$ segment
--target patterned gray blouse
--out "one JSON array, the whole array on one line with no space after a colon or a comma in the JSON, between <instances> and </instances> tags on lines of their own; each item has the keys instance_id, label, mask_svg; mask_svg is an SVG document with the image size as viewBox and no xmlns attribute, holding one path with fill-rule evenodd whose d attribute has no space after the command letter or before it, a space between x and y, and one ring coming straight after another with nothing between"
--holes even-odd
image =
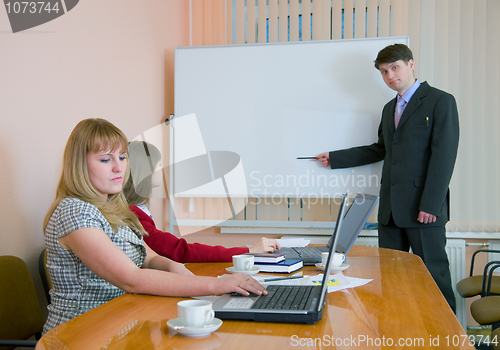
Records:
<instances>
[{"instance_id":1,"label":"patterned gray blouse","mask_svg":"<svg viewBox=\"0 0 500 350\"><path fill-rule=\"evenodd\" d=\"M126 226L119 226L115 233L106 219L94 205L75 198L67 198L62 200L54 211L46 227L45 240L47 251L47 264L53 286L50 292L51 303L48 307L49 313L48 318L44 326L43 334L54 327L121 295L125 292L96 275L71 251L65 249L59 243L59 238L63 237L76 230L83 228L97 228L103 230L109 237L138 267L142 266L146 256L146 250L141 234L136 233Z\"/></svg>"}]
</instances>

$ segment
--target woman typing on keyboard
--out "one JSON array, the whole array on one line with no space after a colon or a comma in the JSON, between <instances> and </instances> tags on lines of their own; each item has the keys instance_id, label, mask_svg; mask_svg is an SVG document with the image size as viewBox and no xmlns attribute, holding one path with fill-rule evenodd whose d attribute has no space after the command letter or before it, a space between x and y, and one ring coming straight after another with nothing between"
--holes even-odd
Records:
<instances>
[{"instance_id":1,"label":"woman typing on keyboard","mask_svg":"<svg viewBox=\"0 0 500 350\"><path fill-rule=\"evenodd\" d=\"M246 295L250 293L266 294L266 289L255 280L242 273L230 275L218 278L195 276L181 264L158 255L144 244L143 235L147 234L138 219L130 210L121 189L129 176L127 152L128 142L123 132L104 119L86 119L77 124L69 138L64 153L62 174L57 188L56 197L44 220L45 243L47 250L47 265L53 285L48 318L44 327L44 333L56 326L127 292L167 296L191 296L214 295L236 292Z\"/></svg>"}]
</instances>

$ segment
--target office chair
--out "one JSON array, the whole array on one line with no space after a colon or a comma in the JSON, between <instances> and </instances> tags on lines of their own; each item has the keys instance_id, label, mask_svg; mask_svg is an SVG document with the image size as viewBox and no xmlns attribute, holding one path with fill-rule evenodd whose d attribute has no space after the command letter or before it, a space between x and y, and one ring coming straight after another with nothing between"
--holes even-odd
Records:
<instances>
[{"instance_id":1,"label":"office chair","mask_svg":"<svg viewBox=\"0 0 500 350\"><path fill-rule=\"evenodd\" d=\"M471 314L475 321L482 325L491 325L492 331L490 339L497 343L492 343L491 346L487 346L487 344L482 345L484 346L476 345L476 349L489 349L500 350L500 296L486 296L476 300L472 303L470 308Z\"/></svg>"},{"instance_id":2,"label":"office chair","mask_svg":"<svg viewBox=\"0 0 500 350\"><path fill-rule=\"evenodd\" d=\"M26 264L22 259L12 256L0 256L0 346L3 349L13 349L20 346L27 347L35 347L37 342L26 340L35 335L36 339L40 338L41 332L44 324L44 320L43 316L32 277Z\"/></svg>"},{"instance_id":3,"label":"office chair","mask_svg":"<svg viewBox=\"0 0 500 350\"><path fill-rule=\"evenodd\" d=\"M46 265L47 261L47 254L46 249L43 249L39 257L39 273L41 277L42 283L45 293L48 304L50 304L50 296L49 292L52 287L52 283L50 277L50 275L48 269Z\"/></svg>"},{"instance_id":4,"label":"office chair","mask_svg":"<svg viewBox=\"0 0 500 350\"><path fill-rule=\"evenodd\" d=\"M486 266L483 275L473 275L473 271L475 258L477 254L485 252L488 253L500 253L500 250L494 250L482 249L477 251L472 255L470 271L470 275L464 279L457 283L456 288L457 292L464 298L466 298L478 295L484 296L483 285L486 280L487 269ZM500 276L492 276L491 285L491 294L500 295Z\"/></svg>"},{"instance_id":5,"label":"office chair","mask_svg":"<svg viewBox=\"0 0 500 350\"><path fill-rule=\"evenodd\" d=\"M491 295L492 279L499 276L493 276L493 272L500 267L500 261L493 261L486 264L485 269L483 282L482 285L481 298L474 301L471 305L470 309L472 317L481 325L491 325L492 331L491 339L500 342L500 295ZM500 349L500 343L493 344L488 348ZM496 334L497 338L494 338Z\"/></svg>"}]
</instances>

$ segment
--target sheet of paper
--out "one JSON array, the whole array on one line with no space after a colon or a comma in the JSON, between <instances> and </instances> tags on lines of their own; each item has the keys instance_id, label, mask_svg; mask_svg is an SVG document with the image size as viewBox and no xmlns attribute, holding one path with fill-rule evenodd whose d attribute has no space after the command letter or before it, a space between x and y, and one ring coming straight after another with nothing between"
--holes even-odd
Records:
<instances>
[{"instance_id":1,"label":"sheet of paper","mask_svg":"<svg viewBox=\"0 0 500 350\"><path fill-rule=\"evenodd\" d=\"M277 239L278 242L282 248L295 247L303 247L307 246L310 242L311 241L303 238L292 238L290 239Z\"/></svg>"},{"instance_id":2,"label":"sheet of paper","mask_svg":"<svg viewBox=\"0 0 500 350\"><path fill-rule=\"evenodd\" d=\"M311 276L305 276L302 278L289 278L281 280L276 280L265 282L263 282L263 280L280 278L275 275L262 275L258 274L260 275L252 276L263 285L265 286L272 285L312 285L313 281L311 280ZM298 273L288 277L298 276L302 276L302 272Z\"/></svg>"},{"instance_id":3,"label":"sheet of paper","mask_svg":"<svg viewBox=\"0 0 500 350\"><path fill-rule=\"evenodd\" d=\"M338 273L334 275L331 275L328 284L328 291L329 293L348 288L354 288L368 283L372 281L372 279L363 279L351 277L345 277L342 273ZM319 274L314 276L304 276L303 278L289 279L277 281L267 282L262 283L264 286L272 284L277 285L320 285L323 278L323 274ZM252 277L259 281L266 279L273 278L266 275L262 275L259 274Z\"/></svg>"},{"instance_id":4,"label":"sheet of paper","mask_svg":"<svg viewBox=\"0 0 500 350\"><path fill-rule=\"evenodd\" d=\"M354 288L368 283L372 281L372 279L363 279L345 276L341 273L338 273L330 276L330 280L328 284L328 291L329 293L337 291L348 288ZM323 273L318 275L311 278L314 283L321 284L323 277Z\"/></svg>"},{"instance_id":5,"label":"sheet of paper","mask_svg":"<svg viewBox=\"0 0 500 350\"><path fill-rule=\"evenodd\" d=\"M285 239L276 239L282 248L297 247L303 247L307 246L310 242L311 241L303 238L293 238L287 239L289 238ZM252 247L252 245L247 245L248 249Z\"/></svg>"}]
</instances>

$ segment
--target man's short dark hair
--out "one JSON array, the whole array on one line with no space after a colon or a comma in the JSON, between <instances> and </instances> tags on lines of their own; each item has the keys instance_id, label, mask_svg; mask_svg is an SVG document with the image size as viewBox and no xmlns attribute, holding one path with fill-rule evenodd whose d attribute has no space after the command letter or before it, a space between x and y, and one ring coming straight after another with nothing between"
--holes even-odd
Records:
<instances>
[{"instance_id":1,"label":"man's short dark hair","mask_svg":"<svg viewBox=\"0 0 500 350\"><path fill-rule=\"evenodd\" d=\"M380 64L397 62L399 60L403 60L407 64L411 58L413 61L413 56L412 52L406 45L402 44L394 44L388 46L381 50L379 52L375 61L375 68L379 69Z\"/></svg>"}]
</instances>

